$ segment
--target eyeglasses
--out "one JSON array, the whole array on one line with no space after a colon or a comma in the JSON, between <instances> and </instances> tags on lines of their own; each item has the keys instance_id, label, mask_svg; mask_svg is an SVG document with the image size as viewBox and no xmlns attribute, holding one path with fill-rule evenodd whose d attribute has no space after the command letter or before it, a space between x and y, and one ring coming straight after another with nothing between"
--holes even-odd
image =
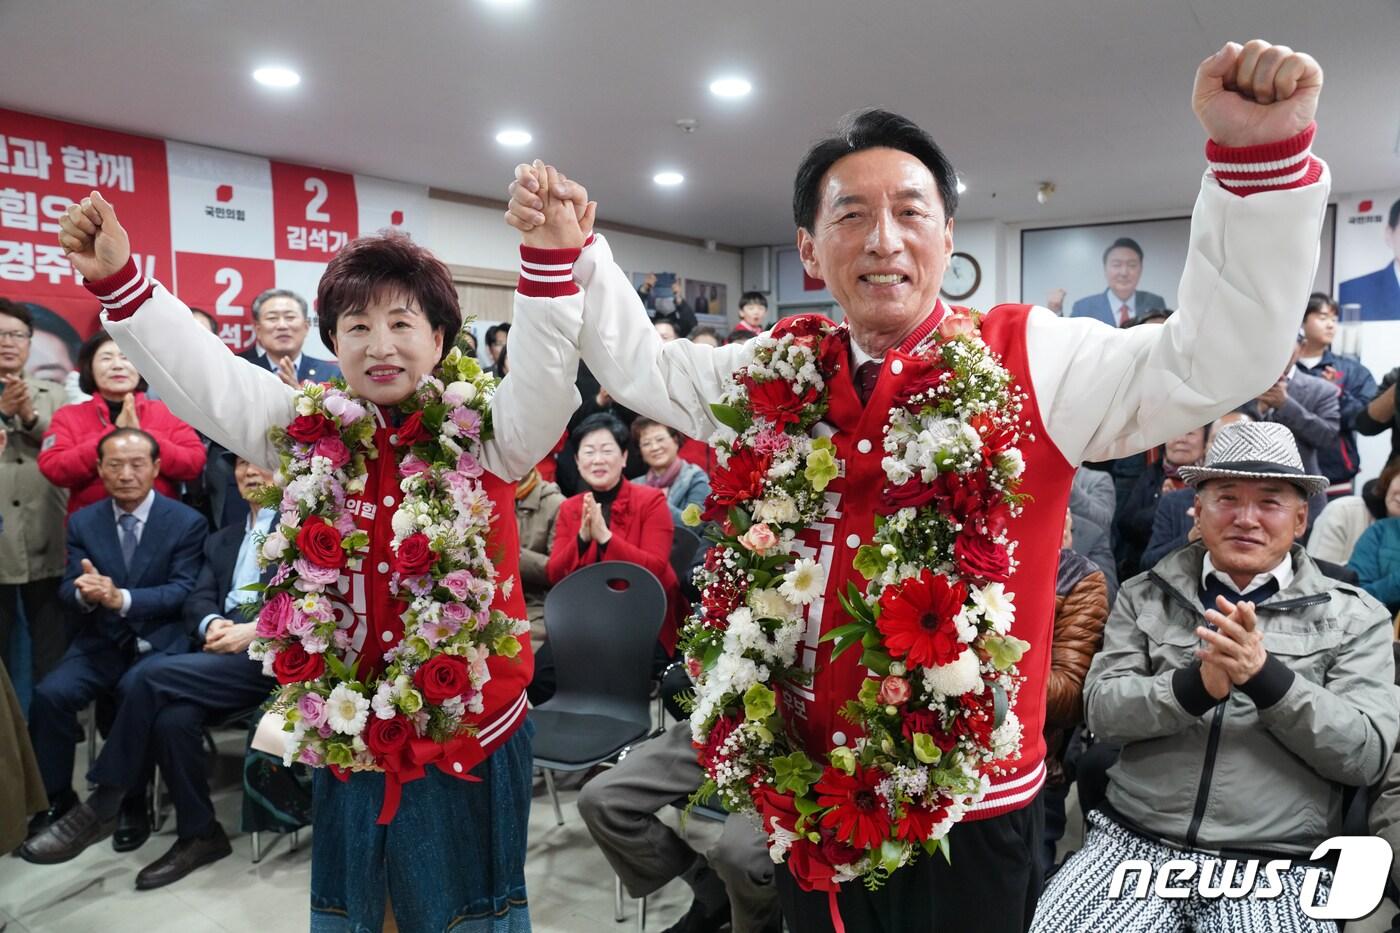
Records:
<instances>
[{"instance_id":1,"label":"eyeglasses","mask_svg":"<svg viewBox=\"0 0 1400 933\"><path fill-rule=\"evenodd\" d=\"M15 343L25 343L31 339L30 333L26 331L0 331L0 342L8 341Z\"/></svg>"}]
</instances>

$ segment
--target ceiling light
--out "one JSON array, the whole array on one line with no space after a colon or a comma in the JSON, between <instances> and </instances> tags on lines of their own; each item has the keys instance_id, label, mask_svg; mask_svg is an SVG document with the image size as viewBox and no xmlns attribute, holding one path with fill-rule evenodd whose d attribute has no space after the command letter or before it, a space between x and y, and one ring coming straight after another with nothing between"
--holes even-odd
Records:
<instances>
[{"instance_id":1,"label":"ceiling light","mask_svg":"<svg viewBox=\"0 0 1400 933\"><path fill-rule=\"evenodd\" d=\"M524 130L518 129L506 129L497 133L495 138L498 143L505 146L515 147L527 145L532 141L532 137L530 133Z\"/></svg>"},{"instance_id":2,"label":"ceiling light","mask_svg":"<svg viewBox=\"0 0 1400 933\"><path fill-rule=\"evenodd\" d=\"M684 181L684 177L681 173L673 171L663 171L654 175L653 180L655 184L665 187L670 187L679 185Z\"/></svg>"},{"instance_id":3,"label":"ceiling light","mask_svg":"<svg viewBox=\"0 0 1400 933\"><path fill-rule=\"evenodd\" d=\"M963 181L959 175L956 181L956 190L958 194L962 194L966 192L967 188L966 184Z\"/></svg>"},{"instance_id":4,"label":"ceiling light","mask_svg":"<svg viewBox=\"0 0 1400 933\"><path fill-rule=\"evenodd\" d=\"M752 91L752 85L748 80L738 77L726 77L712 81L708 88L714 95L724 98L737 98L746 96Z\"/></svg>"},{"instance_id":5,"label":"ceiling light","mask_svg":"<svg viewBox=\"0 0 1400 933\"><path fill-rule=\"evenodd\" d=\"M253 73L253 78L262 85L277 88L288 88L296 86L300 83L301 79L300 75L292 69L278 66L267 66L256 69Z\"/></svg>"}]
</instances>

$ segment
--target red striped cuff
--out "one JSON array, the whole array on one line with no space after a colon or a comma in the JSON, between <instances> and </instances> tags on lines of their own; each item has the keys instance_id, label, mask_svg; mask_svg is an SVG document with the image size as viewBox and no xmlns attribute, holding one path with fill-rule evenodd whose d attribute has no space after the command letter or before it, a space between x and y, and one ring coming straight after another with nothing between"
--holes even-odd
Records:
<instances>
[{"instance_id":1,"label":"red striped cuff","mask_svg":"<svg viewBox=\"0 0 1400 933\"><path fill-rule=\"evenodd\" d=\"M1313 184L1321 178L1323 164L1310 153L1316 130L1315 122L1294 137L1279 142L1245 147L1228 147L1208 140L1206 151L1210 171L1228 191L1243 196L1263 191L1285 190Z\"/></svg>"},{"instance_id":2,"label":"red striped cuff","mask_svg":"<svg viewBox=\"0 0 1400 933\"><path fill-rule=\"evenodd\" d=\"M154 283L141 272L132 257L120 271L104 279L84 282L85 288L99 300L106 311L109 320L118 321L128 318L153 294Z\"/></svg>"},{"instance_id":3,"label":"red striped cuff","mask_svg":"<svg viewBox=\"0 0 1400 933\"><path fill-rule=\"evenodd\" d=\"M524 245L520 246L521 268L516 291L528 297L556 298L576 294L579 290L572 277L573 266L583 250L594 241L591 235L582 248L562 249L543 249Z\"/></svg>"}]
</instances>

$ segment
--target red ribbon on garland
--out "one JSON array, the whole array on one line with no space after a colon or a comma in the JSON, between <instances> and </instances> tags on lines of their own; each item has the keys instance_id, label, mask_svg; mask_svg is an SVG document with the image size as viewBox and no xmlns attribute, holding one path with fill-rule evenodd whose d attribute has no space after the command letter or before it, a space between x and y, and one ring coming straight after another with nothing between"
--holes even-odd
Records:
<instances>
[{"instance_id":1,"label":"red ribbon on garland","mask_svg":"<svg viewBox=\"0 0 1400 933\"><path fill-rule=\"evenodd\" d=\"M425 777L427 765L434 765L445 774L461 780L480 783L481 779L472 775L470 771L486 757L483 748L475 736L463 734L443 744L424 737L413 737L393 755L385 758L379 763L384 767L385 781L384 795L377 821L377 825L388 825L393 819L401 802L402 784ZM350 771L334 764L330 769L340 781L347 781Z\"/></svg>"}]
</instances>

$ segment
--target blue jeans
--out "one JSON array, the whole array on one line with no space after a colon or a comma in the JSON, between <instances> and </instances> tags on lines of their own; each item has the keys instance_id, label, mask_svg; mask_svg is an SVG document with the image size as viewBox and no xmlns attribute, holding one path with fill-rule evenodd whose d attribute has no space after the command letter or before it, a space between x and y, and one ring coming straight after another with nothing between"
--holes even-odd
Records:
<instances>
[{"instance_id":1,"label":"blue jeans","mask_svg":"<svg viewBox=\"0 0 1400 933\"><path fill-rule=\"evenodd\" d=\"M383 773L355 772L344 783L322 768L315 773L310 928L313 933L377 933L381 930L387 893L401 933L530 933L524 869L531 789L533 724L526 721L514 735L471 772L480 782L460 780L430 766L423 778L403 784L400 806L389 826L376 825L384 788Z\"/></svg>"}]
</instances>

